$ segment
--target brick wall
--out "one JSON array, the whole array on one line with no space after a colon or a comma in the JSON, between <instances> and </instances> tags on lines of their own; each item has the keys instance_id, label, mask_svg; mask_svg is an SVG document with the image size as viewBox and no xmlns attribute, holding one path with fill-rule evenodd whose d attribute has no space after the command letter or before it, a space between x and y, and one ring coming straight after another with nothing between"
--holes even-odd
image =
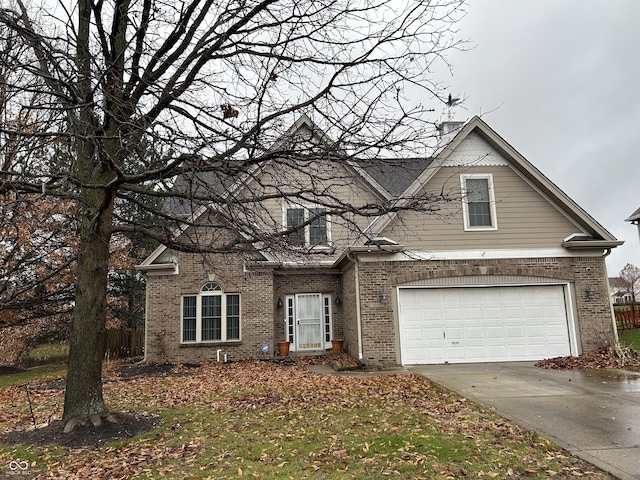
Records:
<instances>
[{"instance_id":1,"label":"brick wall","mask_svg":"<svg viewBox=\"0 0 640 480\"><path fill-rule=\"evenodd\" d=\"M344 321L344 351L357 358L359 357L358 346L357 315L357 307L356 284L355 280L356 274L356 268L351 262L343 271L343 295L342 310Z\"/></svg>"},{"instance_id":2,"label":"brick wall","mask_svg":"<svg viewBox=\"0 0 640 480\"><path fill-rule=\"evenodd\" d=\"M277 342L285 338L284 322L285 310L277 307L277 298L285 300L285 296L298 293L319 293L332 294L333 338L344 338L342 275L336 272L323 274L311 271L302 272L280 271L276 273L270 269L244 268L242 257L229 255L210 255L178 254L179 275L149 276L147 282L147 342L146 359L151 362L195 362L216 359L218 349L230 360L262 356L260 347L265 343L269 344L270 355L277 350ZM218 282L225 293L241 293L241 342L199 344L180 344L181 296L198 294L204 284L210 281ZM341 305L335 305L336 294L341 297Z\"/></svg>"},{"instance_id":3,"label":"brick wall","mask_svg":"<svg viewBox=\"0 0 640 480\"><path fill-rule=\"evenodd\" d=\"M230 360L262 356L261 344L269 343L270 352L274 352L273 272L269 269L244 268L242 257L232 255L200 255L179 253L178 257L180 274L176 275L149 276L147 280L147 306L146 357L149 362L173 362L182 363L215 360L218 348ZM204 344L180 344L181 300L182 295L193 295L198 293L203 285L210 281L214 281L220 285L225 293L239 293L241 297L241 341Z\"/></svg>"},{"instance_id":4,"label":"brick wall","mask_svg":"<svg viewBox=\"0 0 640 480\"><path fill-rule=\"evenodd\" d=\"M603 257L575 257L567 258L492 260L401 262L360 262L361 308L363 335L363 353L365 364L394 365L400 362L396 314L394 310L397 301L394 297L396 286L419 280L464 276L493 275L530 276L560 279L574 284L580 347L583 352L595 350L606 344L615 341L605 263ZM388 294L388 302L382 302L380 296L383 291ZM593 288L593 296L586 295L587 287Z\"/></svg>"},{"instance_id":5,"label":"brick wall","mask_svg":"<svg viewBox=\"0 0 640 480\"><path fill-rule=\"evenodd\" d=\"M278 309L275 305L280 297L284 304L286 295L306 293L319 293L332 295L333 333L333 339L344 338L343 306L342 277L341 273L320 273L313 271L300 272L283 270L276 270L274 274L274 288L273 292L274 306L274 330L277 341L285 339L285 308ZM335 304L336 295L340 296L341 302L339 306Z\"/></svg>"},{"instance_id":6,"label":"brick wall","mask_svg":"<svg viewBox=\"0 0 640 480\"><path fill-rule=\"evenodd\" d=\"M277 299L296 293L323 293L341 296L341 305L332 305L334 338L344 338L346 352L358 357L358 345L355 265L347 264L342 273L325 273L245 269L241 258L229 255L208 256L179 254L180 275L149 276L147 284L147 361L191 362L215 359L218 348L231 360L261 356L260 346L268 342L271 353L275 351L277 342L285 337L284 324L284 309L276 308ZM605 263L602 257L574 257L570 258L403 262L359 262L363 352L364 363L371 365L396 365L400 362L395 291L395 287L415 281L462 276L531 276L559 279L574 284L580 347L582 351L591 351L614 339ZM242 305L242 341L221 344L180 345L181 295L196 294L207 281L218 282L226 293L240 293ZM592 287L593 296L586 295L587 287ZM387 302L382 300L381 293L387 294Z\"/></svg>"}]
</instances>

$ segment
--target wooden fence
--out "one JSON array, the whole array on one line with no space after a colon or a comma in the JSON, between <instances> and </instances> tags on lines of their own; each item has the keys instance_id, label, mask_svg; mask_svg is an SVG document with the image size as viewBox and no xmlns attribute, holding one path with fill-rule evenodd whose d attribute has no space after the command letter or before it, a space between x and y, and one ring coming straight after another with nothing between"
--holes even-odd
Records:
<instances>
[{"instance_id":1,"label":"wooden fence","mask_svg":"<svg viewBox=\"0 0 640 480\"><path fill-rule=\"evenodd\" d=\"M118 329L107 329L107 339L106 354L109 358L124 357L130 357L139 356L144 353L144 330Z\"/></svg>"},{"instance_id":2,"label":"wooden fence","mask_svg":"<svg viewBox=\"0 0 640 480\"><path fill-rule=\"evenodd\" d=\"M627 309L615 309L615 315L616 323L618 330L625 330L640 327L640 309L636 304L635 308L632 306Z\"/></svg>"}]
</instances>

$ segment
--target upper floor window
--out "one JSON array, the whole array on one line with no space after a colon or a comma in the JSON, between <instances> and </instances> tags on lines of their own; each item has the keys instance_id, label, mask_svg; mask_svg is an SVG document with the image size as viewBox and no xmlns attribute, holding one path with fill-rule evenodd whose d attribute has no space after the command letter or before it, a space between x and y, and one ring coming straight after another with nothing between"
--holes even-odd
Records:
<instances>
[{"instance_id":1,"label":"upper floor window","mask_svg":"<svg viewBox=\"0 0 640 480\"><path fill-rule=\"evenodd\" d=\"M465 230L497 230L497 224L494 191L493 186L493 179L491 174L463 174L461 177L461 186L463 194L463 210Z\"/></svg>"},{"instance_id":2,"label":"upper floor window","mask_svg":"<svg viewBox=\"0 0 640 480\"><path fill-rule=\"evenodd\" d=\"M203 286L198 295L186 295L182 297L182 333L181 337L183 343L204 342L214 342L240 340L240 294L225 294L217 283L209 282Z\"/></svg>"},{"instance_id":3,"label":"upper floor window","mask_svg":"<svg viewBox=\"0 0 640 480\"><path fill-rule=\"evenodd\" d=\"M290 229L300 226L300 228L289 235L292 242L297 245L310 247L319 246L327 246L330 241L330 223L325 209L321 207L304 207L297 205L287 206L285 210L284 227Z\"/></svg>"}]
</instances>

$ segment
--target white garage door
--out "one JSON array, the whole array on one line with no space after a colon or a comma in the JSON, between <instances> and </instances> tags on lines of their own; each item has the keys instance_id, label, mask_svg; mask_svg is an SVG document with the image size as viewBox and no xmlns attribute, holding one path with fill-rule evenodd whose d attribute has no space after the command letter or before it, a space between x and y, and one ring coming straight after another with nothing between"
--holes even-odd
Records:
<instances>
[{"instance_id":1,"label":"white garage door","mask_svg":"<svg viewBox=\"0 0 640 480\"><path fill-rule=\"evenodd\" d=\"M537 360L570 354L568 326L563 287L558 285L548 286L477 287L445 288L407 288L399 290L399 325L402 361L402 365Z\"/></svg>"}]
</instances>

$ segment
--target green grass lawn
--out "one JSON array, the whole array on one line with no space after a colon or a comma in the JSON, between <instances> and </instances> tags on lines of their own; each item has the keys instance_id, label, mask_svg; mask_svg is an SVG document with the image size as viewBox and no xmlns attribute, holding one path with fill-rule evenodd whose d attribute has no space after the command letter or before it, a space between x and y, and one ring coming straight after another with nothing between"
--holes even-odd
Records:
<instances>
[{"instance_id":1,"label":"green grass lawn","mask_svg":"<svg viewBox=\"0 0 640 480\"><path fill-rule=\"evenodd\" d=\"M634 329L624 330L619 330L618 333L619 340L622 345L632 348L637 351L640 351L640 331L639 327Z\"/></svg>"},{"instance_id":2,"label":"green grass lawn","mask_svg":"<svg viewBox=\"0 0 640 480\"><path fill-rule=\"evenodd\" d=\"M62 362L68 359L69 348L67 344L59 343L55 343L53 344L43 344L29 350L25 367L29 368L35 366Z\"/></svg>"},{"instance_id":3,"label":"green grass lawn","mask_svg":"<svg viewBox=\"0 0 640 480\"><path fill-rule=\"evenodd\" d=\"M359 479L400 478L404 479L475 478L612 478L535 434L518 427L493 413L416 375L385 375L366 377L343 377L313 373L301 367L284 367L263 361L203 365L196 369L176 369L168 375L120 378L113 364L106 366L104 392L112 411L143 411L161 417L161 424L147 434L97 447L67 448L52 445L36 446L0 444L0 469L14 461L29 461L29 473L36 478L163 478L184 479L210 478ZM38 425L60 418L64 391L52 386L60 371L45 371L42 378L7 375L0 390L0 435L14 430L31 428L32 419L23 383L28 380L34 416Z\"/></svg>"}]
</instances>

